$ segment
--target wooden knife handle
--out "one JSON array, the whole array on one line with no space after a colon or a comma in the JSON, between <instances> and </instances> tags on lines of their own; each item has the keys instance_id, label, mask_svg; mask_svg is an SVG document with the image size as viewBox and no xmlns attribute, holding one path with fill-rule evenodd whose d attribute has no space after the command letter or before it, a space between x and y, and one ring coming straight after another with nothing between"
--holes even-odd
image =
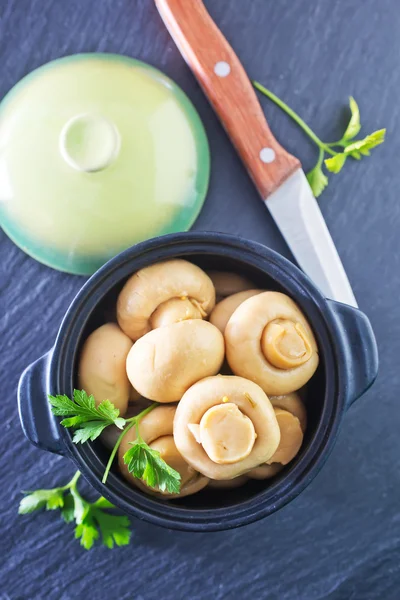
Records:
<instances>
[{"instance_id":1,"label":"wooden knife handle","mask_svg":"<svg viewBox=\"0 0 400 600\"><path fill-rule=\"evenodd\" d=\"M157 7L162 18L181 53L195 75L236 148L263 199L273 193L300 165L299 160L285 151L273 136L251 83L243 67L235 53L210 16L201 0L155 0Z\"/></svg>"}]
</instances>

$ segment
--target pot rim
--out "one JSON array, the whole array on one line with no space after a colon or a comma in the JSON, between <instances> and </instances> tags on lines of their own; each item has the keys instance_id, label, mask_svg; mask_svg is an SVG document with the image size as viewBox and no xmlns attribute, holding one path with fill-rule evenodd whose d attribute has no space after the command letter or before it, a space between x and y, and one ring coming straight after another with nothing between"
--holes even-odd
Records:
<instances>
[{"instance_id":1,"label":"pot rim","mask_svg":"<svg viewBox=\"0 0 400 600\"><path fill-rule=\"evenodd\" d=\"M139 268L165 259L197 254L214 255L238 260L261 271L275 280L299 305L312 324L324 362L325 376L325 393L323 409L317 426L309 442L296 462L262 491L251 498L226 507L216 508L188 508L142 494L111 472L105 486L101 481L105 465L95 452L92 444L73 445L71 433L57 423L63 441L72 460L96 490L126 513L160 526L189 531L213 531L229 529L251 523L271 514L291 501L305 489L323 466L334 444L345 408L347 395L344 340L328 301L305 274L290 261L264 245L228 234L209 232L190 232L166 235L143 242L125 251L109 261L86 282L71 304L61 324L52 355L49 373L49 392L72 394L75 359L83 330L92 312L112 288Z\"/></svg>"}]
</instances>

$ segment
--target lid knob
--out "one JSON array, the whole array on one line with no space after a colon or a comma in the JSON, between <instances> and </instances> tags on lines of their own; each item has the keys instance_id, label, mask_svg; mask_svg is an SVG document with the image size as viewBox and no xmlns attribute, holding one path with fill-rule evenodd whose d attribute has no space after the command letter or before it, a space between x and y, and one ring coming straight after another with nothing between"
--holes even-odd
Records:
<instances>
[{"instance_id":1,"label":"lid knob","mask_svg":"<svg viewBox=\"0 0 400 600\"><path fill-rule=\"evenodd\" d=\"M110 165L118 155L120 146L120 135L115 125L103 117L91 114L82 114L71 118L66 124L61 131L60 140L60 151L65 161L72 167L77 170L88 173L98 171L104 169Z\"/></svg>"}]
</instances>

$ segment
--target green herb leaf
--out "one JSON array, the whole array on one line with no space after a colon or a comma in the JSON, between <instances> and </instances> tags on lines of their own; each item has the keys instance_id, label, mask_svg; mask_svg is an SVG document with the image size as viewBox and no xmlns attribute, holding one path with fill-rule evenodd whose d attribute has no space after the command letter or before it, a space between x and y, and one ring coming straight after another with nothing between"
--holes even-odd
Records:
<instances>
[{"instance_id":1,"label":"green herb leaf","mask_svg":"<svg viewBox=\"0 0 400 600\"><path fill-rule=\"evenodd\" d=\"M349 140L355 137L359 132L361 128L359 107L358 107L357 103L353 97L350 97L349 102L351 113L351 117L349 123L345 132L343 136L343 141Z\"/></svg>"},{"instance_id":2,"label":"green herb leaf","mask_svg":"<svg viewBox=\"0 0 400 600\"><path fill-rule=\"evenodd\" d=\"M31 492L23 492L26 496L20 501L18 512L20 514L27 514L33 512L42 508L46 508L46 510L54 510L62 507L64 503L63 494L63 490L60 488L55 488L53 489L42 489Z\"/></svg>"},{"instance_id":3,"label":"green herb leaf","mask_svg":"<svg viewBox=\"0 0 400 600\"><path fill-rule=\"evenodd\" d=\"M73 496L69 493L65 496L64 500L64 504L62 508L61 509L61 515L64 520L66 523L70 523L74 521L75 504Z\"/></svg>"},{"instance_id":4,"label":"green herb leaf","mask_svg":"<svg viewBox=\"0 0 400 600\"><path fill-rule=\"evenodd\" d=\"M94 397L88 394L83 390L74 390L74 396L73 400L64 395L53 396L49 396L49 401L52 407L52 413L57 416L67 417L60 422L66 428L73 427L77 428L73 439L74 443L83 443L89 440L93 441L99 437L99 436L106 427L113 424L122 429L126 423L125 419L119 417L119 410L108 400L104 400L97 407Z\"/></svg>"},{"instance_id":5,"label":"green herb leaf","mask_svg":"<svg viewBox=\"0 0 400 600\"><path fill-rule=\"evenodd\" d=\"M75 531L75 538L80 539L80 543L86 550L90 550L99 536L99 533L91 515L86 517L84 521L76 526Z\"/></svg>"},{"instance_id":6,"label":"green herb leaf","mask_svg":"<svg viewBox=\"0 0 400 600\"><path fill-rule=\"evenodd\" d=\"M102 421L93 421L82 424L82 426L74 432L73 441L76 444L80 443L84 443L90 440L93 441L98 438L103 431L109 424L105 423Z\"/></svg>"},{"instance_id":7,"label":"green herb leaf","mask_svg":"<svg viewBox=\"0 0 400 600\"><path fill-rule=\"evenodd\" d=\"M73 486L70 491L72 497L74 501L74 519L78 525L82 524L85 518L90 510L90 504L83 500L76 487L77 486Z\"/></svg>"},{"instance_id":8,"label":"green herb leaf","mask_svg":"<svg viewBox=\"0 0 400 600\"><path fill-rule=\"evenodd\" d=\"M42 508L49 510L60 509L63 520L67 523L75 522L75 538L80 540L81 545L88 550L92 547L101 534L102 542L106 547L111 548L115 545L122 546L129 544L131 533L129 529L130 522L128 518L107 512L107 509L115 509L114 505L103 497L98 498L94 503L87 502L78 491L77 484L80 475L79 470L67 485L52 489L42 489L30 492L24 492L25 496L22 500L19 507L19 514L26 514Z\"/></svg>"},{"instance_id":9,"label":"green herb leaf","mask_svg":"<svg viewBox=\"0 0 400 600\"><path fill-rule=\"evenodd\" d=\"M349 144L343 149L346 154L351 154L352 152L357 151L364 155L369 155L369 150L383 143L385 138L386 129L382 129L372 133L361 140L357 140Z\"/></svg>"},{"instance_id":10,"label":"green herb leaf","mask_svg":"<svg viewBox=\"0 0 400 600\"><path fill-rule=\"evenodd\" d=\"M386 129L383 129L375 132L363 140L358 140L348 143L359 133L361 126L359 108L354 98L350 97L349 101L351 117L343 136L339 141L331 143L322 141L303 119L288 105L271 91L256 81L253 81L253 86L278 106L282 110L297 124L319 149L320 157L316 166L307 174L307 178L316 198L321 194L328 184L328 180L325 174L323 173L321 164L322 158L326 153L332 156L325 160L325 165L328 170L333 173L339 173L343 167L348 156L360 161L363 156L368 156L371 148L383 143ZM338 147L344 149L340 152L336 152Z\"/></svg>"},{"instance_id":11,"label":"green herb leaf","mask_svg":"<svg viewBox=\"0 0 400 600\"><path fill-rule=\"evenodd\" d=\"M110 549L114 547L114 543L118 546L124 546L129 544L130 540L131 532L129 528L130 524L129 517L110 514L98 509L92 508L92 514L100 529L103 544Z\"/></svg>"},{"instance_id":12,"label":"green herb leaf","mask_svg":"<svg viewBox=\"0 0 400 600\"><path fill-rule=\"evenodd\" d=\"M311 171L309 171L306 175L308 181L315 197L318 198L322 193L328 184L328 180L327 176L323 173L322 166L318 163Z\"/></svg>"},{"instance_id":13,"label":"green herb leaf","mask_svg":"<svg viewBox=\"0 0 400 600\"><path fill-rule=\"evenodd\" d=\"M105 498L102 495L99 499L94 502L93 507L96 508L108 508L115 509L116 507L110 502Z\"/></svg>"},{"instance_id":14,"label":"green herb leaf","mask_svg":"<svg viewBox=\"0 0 400 600\"><path fill-rule=\"evenodd\" d=\"M329 171L336 174L340 172L344 165L347 157L345 153L339 153L334 156L324 161L325 165L328 170Z\"/></svg>"},{"instance_id":15,"label":"green herb leaf","mask_svg":"<svg viewBox=\"0 0 400 600\"><path fill-rule=\"evenodd\" d=\"M180 474L169 466L161 457L160 453L152 449L140 438L129 444L132 446L124 455L124 462L127 464L129 472L135 477L143 480L149 487L177 494L180 490Z\"/></svg>"}]
</instances>

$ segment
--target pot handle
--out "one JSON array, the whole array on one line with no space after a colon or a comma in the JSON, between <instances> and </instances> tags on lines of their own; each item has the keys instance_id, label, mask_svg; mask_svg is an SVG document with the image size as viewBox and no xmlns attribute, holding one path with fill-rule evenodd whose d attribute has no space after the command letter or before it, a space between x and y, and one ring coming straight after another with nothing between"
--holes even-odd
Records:
<instances>
[{"instance_id":1,"label":"pot handle","mask_svg":"<svg viewBox=\"0 0 400 600\"><path fill-rule=\"evenodd\" d=\"M30 365L29 365L21 375L18 387L18 406L21 425L24 433L27 438L32 444L41 449L50 452L62 455L66 454L66 448L61 440L56 421L51 412L50 404L47 399L47 388L48 370L52 354L52 350Z\"/></svg>"},{"instance_id":2,"label":"pot handle","mask_svg":"<svg viewBox=\"0 0 400 600\"><path fill-rule=\"evenodd\" d=\"M347 408L372 386L377 376L379 363L378 350L374 333L370 322L367 316L361 311L346 304L328 300L328 302L336 318L339 326L346 341L346 353L345 357L349 380L347 398Z\"/></svg>"}]
</instances>

